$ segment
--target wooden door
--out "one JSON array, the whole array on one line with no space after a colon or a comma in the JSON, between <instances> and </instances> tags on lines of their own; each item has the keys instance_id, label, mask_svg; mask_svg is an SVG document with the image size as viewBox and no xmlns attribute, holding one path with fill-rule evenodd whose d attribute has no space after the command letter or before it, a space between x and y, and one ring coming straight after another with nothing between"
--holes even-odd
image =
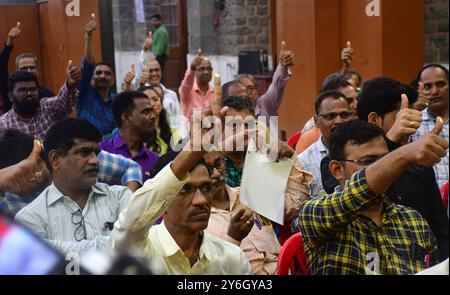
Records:
<instances>
[{"instance_id":1,"label":"wooden door","mask_svg":"<svg viewBox=\"0 0 450 295\"><path fill-rule=\"evenodd\" d=\"M161 13L164 25L168 30L170 38L170 51L169 58L166 64L163 77L163 82L167 87L177 91L182 80L186 69L187 41L187 30L186 7L186 0L160 0Z\"/></svg>"},{"instance_id":2,"label":"wooden door","mask_svg":"<svg viewBox=\"0 0 450 295\"><path fill-rule=\"evenodd\" d=\"M22 32L20 36L14 40L14 47L9 60L8 66L10 74L15 71L15 60L18 55L27 52L34 54L39 59L41 55L38 40L39 40L38 19L38 14L35 4L29 5L0 5L0 50L2 50L9 31L19 22L21 23L21 28ZM1 107L2 101L0 98L0 114L4 112ZM42 63L40 63L41 73L44 67ZM43 80L41 76L41 81Z\"/></svg>"},{"instance_id":3,"label":"wooden door","mask_svg":"<svg viewBox=\"0 0 450 295\"><path fill-rule=\"evenodd\" d=\"M80 0L80 16L67 16L65 10L67 4L71 1L59 0L49 0L38 2L39 20L40 44L42 63L44 65L43 78L45 85L57 92L66 79L66 72L68 61L72 60L75 65L80 66L84 50L84 27L91 18L91 14L95 13L97 17L97 22L99 27L95 32L93 36L96 60L100 60L101 56L100 27L100 23L98 9L98 2L90 0Z\"/></svg>"}]
</instances>

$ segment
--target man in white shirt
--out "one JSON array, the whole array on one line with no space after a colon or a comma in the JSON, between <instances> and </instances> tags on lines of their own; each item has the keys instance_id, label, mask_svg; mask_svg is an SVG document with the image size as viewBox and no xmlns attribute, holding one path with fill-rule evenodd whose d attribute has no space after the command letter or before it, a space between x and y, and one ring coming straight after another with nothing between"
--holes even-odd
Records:
<instances>
[{"instance_id":1,"label":"man in white shirt","mask_svg":"<svg viewBox=\"0 0 450 295\"><path fill-rule=\"evenodd\" d=\"M127 206L132 192L127 187L111 186L97 182L99 163L97 156L99 152L98 141L102 138L97 129L87 121L75 119L66 119L50 128L44 141L45 161L52 175L53 183L48 187L32 202L17 213L15 219L26 226L39 236L62 252L67 253L75 252L81 254L93 249L102 250L106 249L109 234L122 209ZM39 172L35 172L29 181L33 181Z\"/></svg>"}]
</instances>

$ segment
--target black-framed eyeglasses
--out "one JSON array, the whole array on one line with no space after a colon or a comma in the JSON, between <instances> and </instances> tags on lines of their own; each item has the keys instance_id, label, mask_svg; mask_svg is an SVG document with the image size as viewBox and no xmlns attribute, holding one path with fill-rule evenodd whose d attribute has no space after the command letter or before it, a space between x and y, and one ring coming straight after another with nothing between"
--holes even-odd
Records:
<instances>
[{"instance_id":1,"label":"black-framed eyeglasses","mask_svg":"<svg viewBox=\"0 0 450 295\"><path fill-rule=\"evenodd\" d=\"M352 115L352 112L345 111L345 112L336 113L320 114L318 115L328 121L331 121L336 119L337 117L338 116L345 120L345 119L349 119Z\"/></svg>"},{"instance_id":2,"label":"black-framed eyeglasses","mask_svg":"<svg viewBox=\"0 0 450 295\"><path fill-rule=\"evenodd\" d=\"M80 241L88 239L87 238L85 225L84 218L80 209L79 208L76 212L72 213L72 220L71 220L74 225L77 226L74 232L74 237L76 241Z\"/></svg>"},{"instance_id":3,"label":"black-framed eyeglasses","mask_svg":"<svg viewBox=\"0 0 450 295\"><path fill-rule=\"evenodd\" d=\"M199 186L196 186L188 184L185 185L180 192L180 194L184 197L189 198L194 196L197 190L201 190L199 191L208 199L213 197L214 192L214 188L212 183L207 183Z\"/></svg>"},{"instance_id":4,"label":"black-framed eyeglasses","mask_svg":"<svg viewBox=\"0 0 450 295\"><path fill-rule=\"evenodd\" d=\"M343 162L347 162L354 163L360 165L364 167L366 167L376 162L379 158L369 158L365 159L357 160L341 159L337 161Z\"/></svg>"}]
</instances>

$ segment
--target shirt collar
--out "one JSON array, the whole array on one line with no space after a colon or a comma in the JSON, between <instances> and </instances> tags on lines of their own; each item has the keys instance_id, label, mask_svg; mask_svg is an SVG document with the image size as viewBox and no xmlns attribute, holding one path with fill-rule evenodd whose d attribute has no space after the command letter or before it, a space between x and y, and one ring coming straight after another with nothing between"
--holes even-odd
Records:
<instances>
[{"instance_id":1,"label":"shirt collar","mask_svg":"<svg viewBox=\"0 0 450 295\"><path fill-rule=\"evenodd\" d=\"M176 255L177 253L184 254L174 239L168 231L163 220L158 227L159 237L163 245L164 257L170 257ZM212 249L207 238L205 237L205 233L201 232L202 237L203 237L199 253L199 259L201 260L204 256L211 261L214 253L211 253Z\"/></svg>"},{"instance_id":2,"label":"shirt collar","mask_svg":"<svg viewBox=\"0 0 450 295\"><path fill-rule=\"evenodd\" d=\"M61 199L65 197L58 189L53 183L49 186L48 191L47 206L49 207ZM107 196L107 193L103 191L96 183L91 189L91 191L89 194L89 199L92 197L103 197Z\"/></svg>"},{"instance_id":3,"label":"shirt collar","mask_svg":"<svg viewBox=\"0 0 450 295\"><path fill-rule=\"evenodd\" d=\"M193 88L194 92L198 93L203 95L203 93L200 89L196 81L195 80ZM210 86L209 86L205 96L208 96L212 94L213 90L214 89Z\"/></svg>"},{"instance_id":4,"label":"shirt collar","mask_svg":"<svg viewBox=\"0 0 450 295\"><path fill-rule=\"evenodd\" d=\"M423 117L423 121L427 121L436 122L436 118L431 115L431 113L430 113L428 108L423 111L422 110ZM444 125L448 125L449 124L449 120L446 121Z\"/></svg>"},{"instance_id":5,"label":"shirt collar","mask_svg":"<svg viewBox=\"0 0 450 295\"><path fill-rule=\"evenodd\" d=\"M323 153L327 153L327 154L329 153L328 149L323 143L323 137L321 136L319 140L317 142L317 147L319 151L319 152Z\"/></svg>"},{"instance_id":6,"label":"shirt collar","mask_svg":"<svg viewBox=\"0 0 450 295\"><path fill-rule=\"evenodd\" d=\"M131 158L131 153L128 148L128 147L125 142L120 136L120 134L117 134L113 139L112 145L115 150L125 150L130 156ZM151 151L146 148L145 147L142 143L141 146L141 147L138 153L133 159L136 159L141 157L145 154L146 156L150 156L152 153Z\"/></svg>"}]
</instances>

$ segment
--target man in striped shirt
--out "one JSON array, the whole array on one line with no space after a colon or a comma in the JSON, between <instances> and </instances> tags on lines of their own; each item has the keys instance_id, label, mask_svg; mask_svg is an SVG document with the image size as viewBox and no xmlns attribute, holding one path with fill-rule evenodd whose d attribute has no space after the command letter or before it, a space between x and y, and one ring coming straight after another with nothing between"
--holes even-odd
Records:
<instances>
[{"instance_id":1,"label":"man in striped shirt","mask_svg":"<svg viewBox=\"0 0 450 295\"><path fill-rule=\"evenodd\" d=\"M124 187L110 186L97 182L99 170L99 162L97 155L100 151L97 144L102 137L95 127L86 121L75 119L67 119L50 128L44 141L45 161L52 175L53 183L42 192L33 202L17 213L16 219L62 252L67 253L75 252L80 254L93 249L102 250L106 248L109 234L120 213L128 204L132 191Z\"/></svg>"}]
</instances>

